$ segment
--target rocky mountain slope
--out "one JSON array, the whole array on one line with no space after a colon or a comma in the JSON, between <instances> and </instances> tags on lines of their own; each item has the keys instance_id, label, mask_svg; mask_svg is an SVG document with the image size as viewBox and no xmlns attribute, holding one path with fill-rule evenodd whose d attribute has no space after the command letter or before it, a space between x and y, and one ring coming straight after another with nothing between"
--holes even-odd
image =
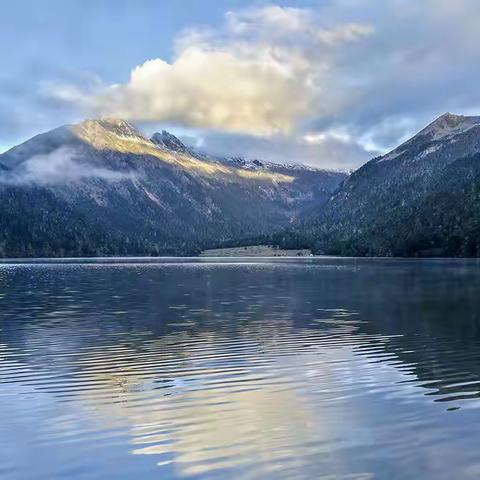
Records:
<instances>
[{"instance_id":1,"label":"rocky mountain slope","mask_svg":"<svg viewBox=\"0 0 480 480\"><path fill-rule=\"evenodd\" d=\"M231 239L263 234L283 228L309 208L319 208L346 177L343 173L317 170L306 167L276 165L239 159L221 159L198 153L167 132L155 133L150 140L123 120L109 119L105 120L89 120L76 125L65 126L37 136L1 155L0 166L0 256L162 255L196 254L204 247L213 247Z\"/></svg>"},{"instance_id":2,"label":"rocky mountain slope","mask_svg":"<svg viewBox=\"0 0 480 480\"><path fill-rule=\"evenodd\" d=\"M281 244L313 247L315 252L346 255L415 256L480 256L480 117L470 117L446 114L440 117L412 138L388 154L370 161L352 174L332 196L322 210L306 217L299 228L277 236L276 241Z\"/></svg>"}]
</instances>

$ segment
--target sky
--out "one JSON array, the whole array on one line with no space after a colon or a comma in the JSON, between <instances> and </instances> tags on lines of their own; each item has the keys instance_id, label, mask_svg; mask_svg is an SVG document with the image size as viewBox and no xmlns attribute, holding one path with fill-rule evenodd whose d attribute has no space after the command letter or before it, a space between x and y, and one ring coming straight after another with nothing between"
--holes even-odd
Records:
<instances>
[{"instance_id":1,"label":"sky","mask_svg":"<svg viewBox=\"0 0 480 480\"><path fill-rule=\"evenodd\" d=\"M0 3L0 152L38 133L86 118L122 117L147 134L165 128L199 149L213 153L347 170L356 168L374 156L387 152L445 112L469 115L480 114L480 91L478 87L480 4L477 0L297 0L271 2L226 0L19 0Z\"/></svg>"}]
</instances>

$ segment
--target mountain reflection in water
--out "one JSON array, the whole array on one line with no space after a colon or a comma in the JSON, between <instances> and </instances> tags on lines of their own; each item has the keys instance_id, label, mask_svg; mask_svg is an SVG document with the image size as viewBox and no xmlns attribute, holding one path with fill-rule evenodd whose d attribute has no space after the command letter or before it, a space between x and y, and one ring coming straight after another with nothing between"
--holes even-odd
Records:
<instances>
[{"instance_id":1,"label":"mountain reflection in water","mask_svg":"<svg viewBox=\"0 0 480 480\"><path fill-rule=\"evenodd\" d=\"M480 380L479 306L480 264L474 260L397 260L302 258L298 259L187 260L169 259L152 260L132 259L1 263L0 268L0 475L1 479L162 478L446 478L478 478L480 467L477 451Z\"/></svg>"}]
</instances>

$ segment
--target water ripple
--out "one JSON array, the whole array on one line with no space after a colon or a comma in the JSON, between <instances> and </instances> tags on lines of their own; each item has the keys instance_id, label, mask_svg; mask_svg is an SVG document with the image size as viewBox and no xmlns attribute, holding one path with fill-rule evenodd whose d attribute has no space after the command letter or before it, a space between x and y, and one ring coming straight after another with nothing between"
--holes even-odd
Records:
<instances>
[{"instance_id":1,"label":"water ripple","mask_svg":"<svg viewBox=\"0 0 480 480\"><path fill-rule=\"evenodd\" d=\"M293 261L217 262L150 261L136 259L126 262L63 262L7 264L0 266L0 470L1 479L54 478L180 478L453 478L476 478L476 421L480 414L480 378L476 294L480 276L477 264L424 263L302 259Z\"/></svg>"}]
</instances>

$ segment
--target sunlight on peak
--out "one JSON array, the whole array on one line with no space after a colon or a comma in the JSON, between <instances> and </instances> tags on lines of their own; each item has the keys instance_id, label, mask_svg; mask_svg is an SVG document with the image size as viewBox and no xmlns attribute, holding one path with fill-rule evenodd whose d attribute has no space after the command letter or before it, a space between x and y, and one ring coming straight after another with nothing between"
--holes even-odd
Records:
<instances>
[{"instance_id":1,"label":"sunlight on peak","mask_svg":"<svg viewBox=\"0 0 480 480\"><path fill-rule=\"evenodd\" d=\"M201 160L191 155L177 152L172 153L160 148L150 140L145 137L134 127L124 120L113 118L106 118L99 120L87 120L71 127L71 131L78 137L99 150L110 150L126 154L143 155L152 156L168 164L175 165L187 171L196 173L205 176L221 176L224 180L247 179L257 181L271 181L277 183L293 183L295 177L274 172L264 171L253 171L219 163L213 161Z\"/></svg>"}]
</instances>

